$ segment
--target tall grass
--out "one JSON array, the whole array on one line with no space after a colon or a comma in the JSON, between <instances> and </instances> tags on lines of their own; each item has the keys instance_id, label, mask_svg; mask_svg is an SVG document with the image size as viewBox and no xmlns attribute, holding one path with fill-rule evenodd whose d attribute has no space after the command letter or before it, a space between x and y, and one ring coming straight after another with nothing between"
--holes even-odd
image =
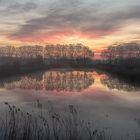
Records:
<instances>
[{"instance_id":1,"label":"tall grass","mask_svg":"<svg viewBox=\"0 0 140 140\"><path fill-rule=\"evenodd\" d=\"M4 104L8 107L8 111L4 119L1 119L0 134L0 140L114 140L103 131L99 131L98 129L95 129L93 123L89 121L82 120L79 116L77 111L73 105L69 105L67 108L67 112L65 113L57 113L54 109L51 103L49 103L48 109L47 113L44 113L43 108L41 103L37 100L37 109L38 110L29 112L23 111L21 109L11 105L7 102Z\"/></svg>"},{"instance_id":2,"label":"tall grass","mask_svg":"<svg viewBox=\"0 0 140 140\"><path fill-rule=\"evenodd\" d=\"M47 107L49 108L47 113L43 112L42 104L38 101L37 102L38 111L31 111L31 113L23 111L15 106L13 106L6 102L5 104L8 108L8 113L7 111L6 116L1 122L0 140L103 140L107 139L104 132L99 132L98 130L94 129L91 122L87 122L83 120L81 120L78 116L77 110L71 105L68 106L68 110L66 114L59 114L55 112L52 105L51 104Z\"/></svg>"}]
</instances>

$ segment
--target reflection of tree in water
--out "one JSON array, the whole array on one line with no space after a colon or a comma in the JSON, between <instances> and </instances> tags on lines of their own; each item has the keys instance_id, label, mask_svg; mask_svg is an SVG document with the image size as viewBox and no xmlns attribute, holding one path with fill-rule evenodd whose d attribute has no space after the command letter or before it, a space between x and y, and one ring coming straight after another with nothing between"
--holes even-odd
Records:
<instances>
[{"instance_id":1,"label":"reflection of tree in water","mask_svg":"<svg viewBox=\"0 0 140 140\"><path fill-rule=\"evenodd\" d=\"M1 88L12 89L18 88L23 89L30 89L41 90L42 88L42 82L41 84L42 78L42 74L44 73L39 73L41 74L34 74L22 77L19 77L7 79L0 82L0 86Z\"/></svg>"},{"instance_id":2,"label":"reflection of tree in water","mask_svg":"<svg viewBox=\"0 0 140 140\"><path fill-rule=\"evenodd\" d=\"M83 72L76 72L72 71L70 72L63 72L65 73L57 72L49 72L44 75L44 81L45 89L48 90L66 91L80 91L89 87L94 81L91 75L91 73Z\"/></svg>"},{"instance_id":3,"label":"reflection of tree in water","mask_svg":"<svg viewBox=\"0 0 140 140\"><path fill-rule=\"evenodd\" d=\"M127 83L124 81L114 77L108 76L109 77L105 77L101 79L101 83L106 86L110 89L114 89L130 92L135 91L139 91L140 89L139 87L132 85L129 83Z\"/></svg>"},{"instance_id":4,"label":"reflection of tree in water","mask_svg":"<svg viewBox=\"0 0 140 140\"><path fill-rule=\"evenodd\" d=\"M12 80L14 79L6 80L1 82L0 85L2 88L11 89L18 88L22 89L26 89L31 90L29 89L41 90L43 89L53 91L51 90L62 91L80 91L87 88L91 85L93 84L94 80L92 76L92 73L88 72L75 71L63 72L51 71L53 72L49 72L38 74L37 74L26 76L19 78Z\"/></svg>"}]
</instances>

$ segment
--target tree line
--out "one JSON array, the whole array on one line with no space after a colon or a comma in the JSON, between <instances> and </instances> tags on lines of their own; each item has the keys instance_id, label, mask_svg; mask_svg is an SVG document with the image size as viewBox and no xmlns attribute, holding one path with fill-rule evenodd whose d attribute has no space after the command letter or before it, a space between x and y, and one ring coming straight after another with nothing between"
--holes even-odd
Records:
<instances>
[{"instance_id":1,"label":"tree line","mask_svg":"<svg viewBox=\"0 0 140 140\"><path fill-rule=\"evenodd\" d=\"M67 45L63 44L64 45L60 44L55 45L49 44L51 45L46 45L45 47L38 45L24 46L18 47L10 46L0 47L0 57L9 57L31 59L38 58L47 59L51 61L51 62L55 60L66 59L72 60L83 59L83 60L90 59L94 56L94 53L87 47L81 44L71 44Z\"/></svg>"},{"instance_id":2,"label":"tree line","mask_svg":"<svg viewBox=\"0 0 140 140\"><path fill-rule=\"evenodd\" d=\"M117 43L110 46L101 53L101 57L106 61L111 64L123 64L121 63L132 65L140 64L140 43L132 42L128 42L130 43L121 43L119 44Z\"/></svg>"},{"instance_id":3,"label":"tree line","mask_svg":"<svg viewBox=\"0 0 140 140\"><path fill-rule=\"evenodd\" d=\"M20 74L37 71L40 70L48 69L52 68L71 67L71 68L88 66L92 61L94 54L89 48L81 44L70 44L66 45L64 44L60 44L54 45L50 44L45 46L37 45L29 45L18 47L12 46L8 46L0 47L0 77L3 77L12 75L16 74Z\"/></svg>"}]
</instances>

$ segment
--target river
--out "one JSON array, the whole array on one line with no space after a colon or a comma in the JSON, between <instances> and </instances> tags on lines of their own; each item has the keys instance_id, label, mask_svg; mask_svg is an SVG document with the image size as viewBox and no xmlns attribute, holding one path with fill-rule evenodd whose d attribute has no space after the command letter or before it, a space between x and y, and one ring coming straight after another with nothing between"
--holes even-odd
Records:
<instances>
[{"instance_id":1,"label":"river","mask_svg":"<svg viewBox=\"0 0 140 140\"><path fill-rule=\"evenodd\" d=\"M116 77L110 75L100 71L92 70L77 70L55 69L57 70L38 72L36 73L13 77L1 80L0 83L0 108L1 114L5 111L5 107L4 103L7 102L10 104L15 105L26 110L30 110L35 109L35 103L37 99L43 104L44 110L48 108L47 107L48 101L52 103L56 109L61 112L68 105L74 105L78 111L80 115L80 117L89 120L93 120L95 127L101 130L102 129L106 130L109 134L115 137L129 137L128 133L129 134L136 134L140 132L140 122L138 121L140 117L140 88Z\"/></svg>"}]
</instances>

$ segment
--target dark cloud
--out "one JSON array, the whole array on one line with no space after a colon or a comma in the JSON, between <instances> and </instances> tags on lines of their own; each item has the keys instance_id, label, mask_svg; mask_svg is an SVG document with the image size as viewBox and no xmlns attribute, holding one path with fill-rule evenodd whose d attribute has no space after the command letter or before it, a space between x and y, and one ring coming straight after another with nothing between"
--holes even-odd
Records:
<instances>
[{"instance_id":1,"label":"dark cloud","mask_svg":"<svg viewBox=\"0 0 140 140\"><path fill-rule=\"evenodd\" d=\"M15 12L26 12L36 8L38 6L36 4L32 2L27 2L29 3L20 4L22 3L16 3L12 4L6 8L9 10Z\"/></svg>"},{"instance_id":2,"label":"dark cloud","mask_svg":"<svg viewBox=\"0 0 140 140\"><path fill-rule=\"evenodd\" d=\"M29 19L29 17L34 17L32 16L37 7L37 4L33 2L21 0L20 1L14 0L0 0L0 25L1 29L0 27L0 32L3 32L4 35L8 34L8 36L11 32L15 31L15 29L22 25L26 20L27 19Z\"/></svg>"},{"instance_id":3,"label":"dark cloud","mask_svg":"<svg viewBox=\"0 0 140 140\"><path fill-rule=\"evenodd\" d=\"M135 22L140 20L140 5L134 4L128 4L128 6L124 4L124 7L119 6L114 9L113 10L114 5L109 5L109 3L103 4L100 2L91 3L91 1L87 0L87 2L82 2L79 0L62 0L60 3L60 0L58 0L53 3L52 2L45 16L29 20L23 25L20 28L17 32L13 33L8 37L13 38L23 38L32 36L33 37L37 35L38 34L44 34L49 35L49 34L53 35L53 33L60 32L73 31L71 30L78 32L91 36L95 34L100 37L101 36L107 35L112 33L121 28L125 25L129 24L131 22L135 21ZM20 9L24 9L26 12L26 10L34 8L34 4L33 6L31 2L30 5L25 5L20 7ZM18 6L14 5L10 7L16 8ZM105 0L103 1L109 2L109 0Z\"/></svg>"},{"instance_id":4,"label":"dark cloud","mask_svg":"<svg viewBox=\"0 0 140 140\"><path fill-rule=\"evenodd\" d=\"M28 12L38 7L37 6L35 3L31 2L24 3L14 2L15 1L12 2L9 4L5 6L5 8L0 11L1 13L1 14L5 15L16 14L27 12Z\"/></svg>"}]
</instances>

